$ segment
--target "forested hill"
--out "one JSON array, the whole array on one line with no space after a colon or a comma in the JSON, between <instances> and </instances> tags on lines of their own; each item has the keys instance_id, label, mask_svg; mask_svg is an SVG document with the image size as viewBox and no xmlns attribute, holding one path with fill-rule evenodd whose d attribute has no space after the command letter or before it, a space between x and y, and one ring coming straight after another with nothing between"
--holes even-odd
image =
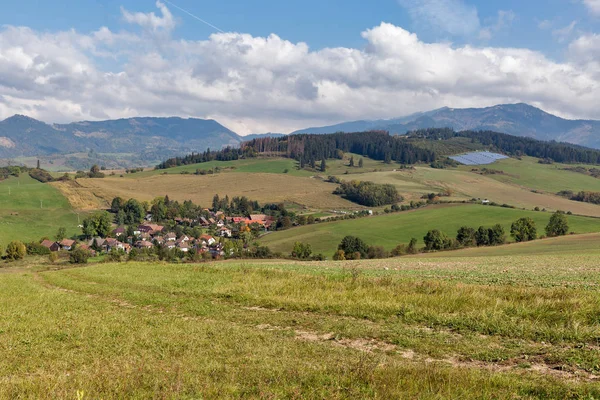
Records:
<instances>
[{"instance_id":1,"label":"forested hill","mask_svg":"<svg viewBox=\"0 0 600 400\"><path fill-rule=\"evenodd\" d=\"M375 160L404 164L429 163L443 156L420 145L424 140L438 143L458 138L466 138L484 149L514 156L524 155L566 163L600 164L600 151L566 143L548 142L489 131L465 131L457 132L448 128L433 128L414 131L404 136L393 136L386 132L377 131L350 133L318 134L306 134L258 138L242 143L241 148L229 148L219 151L210 151L169 159L156 167L161 169L216 160L232 160L260 155L276 155L295 159L300 162L300 166L313 165L323 159L341 158L345 152L360 154Z\"/></svg>"}]
</instances>

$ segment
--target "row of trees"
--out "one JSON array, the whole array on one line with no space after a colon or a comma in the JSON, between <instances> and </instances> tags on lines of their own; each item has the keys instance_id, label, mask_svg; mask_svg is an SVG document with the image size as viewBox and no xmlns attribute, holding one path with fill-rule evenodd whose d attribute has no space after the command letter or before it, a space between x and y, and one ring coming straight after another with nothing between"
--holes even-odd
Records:
<instances>
[{"instance_id":1,"label":"row of trees","mask_svg":"<svg viewBox=\"0 0 600 400\"><path fill-rule=\"evenodd\" d=\"M575 193L569 190L565 190L567 191L562 191L557 194L568 198L575 201L584 202L600 205L600 192L582 191Z\"/></svg>"},{"instance_id":2,"label":"row of trees","mask_svg":"<svg viewBox=\"0 0 600 400\"><path fill-rule=\"evenodd\" d=\"M228 147L218 151L212 151L208 148L205 152L195 153L182 157L177 157L171 158L161 163L154 168L159 169L165 169L185 165L209 162L212 161L230 161L237 160L240 158L245 158L254 157L257 153L251 148L236 148Z\"/></svg>"}]
</instances>

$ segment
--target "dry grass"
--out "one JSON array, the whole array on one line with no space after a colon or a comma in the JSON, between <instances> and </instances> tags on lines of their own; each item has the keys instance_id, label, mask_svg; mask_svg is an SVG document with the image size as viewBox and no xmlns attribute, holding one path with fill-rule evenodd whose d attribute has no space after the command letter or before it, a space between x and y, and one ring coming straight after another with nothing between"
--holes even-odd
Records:
<instances>
[{"instance_id":1,"label":"dry grass","mask_svg":"<svg viewBox=\"0 0 600 400\"><path fill-rule=\"evenodd\" d=\"M201 176L191 175L158 175L135 179L127 179L116 177L107 177L103 179L80 179L76 181L82 187L73 193L69 190L62 192L73 202L92 203L94 197L99 197L106 201L110 201L117 196L125 198L135 198L139 200L151 200L156 197L168 194L171 199L180 200L191 200L195 203L204 206L210 206L214 194L233 196L244 196L262 203L293 202L310 208L325 209L356 209L360 207L337 196L332 194L336 186L314 178L266 173L221 173L223 174Z\"/></svg>"},{"instance_id":2,"label":"dry grass","mask_svg":"<svg viewBox=\"0 0 600 400\"><path fill-rule=\"evenodd\" d=\"M67 198L72 207L77 210L93 210L108 207L110 203L108 199L104 199L95 195L93 191L79 184L79 181L68 181L64 182L58 181L50 183L50 184L61 191L63 195Z\"/></svg>"}]
</instances>

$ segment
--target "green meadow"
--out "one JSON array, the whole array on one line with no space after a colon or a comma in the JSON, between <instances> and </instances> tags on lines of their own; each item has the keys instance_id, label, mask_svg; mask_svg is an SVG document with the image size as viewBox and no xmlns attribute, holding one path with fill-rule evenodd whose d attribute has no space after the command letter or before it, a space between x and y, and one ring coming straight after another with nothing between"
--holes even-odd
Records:
<instances>
[{"instance_id":1,"label":"green meadow","mask_svg":"<svg viewBox=\"0 0 600 400\"><path fill-rule=\"evenodd\" d=\"M375 399L456 398L472 399L600 398L600 353L597 341L600 336L597 253L572 256L554 255L458 258L450 260L408 257L397 259L312 263L285 261L240 261L202 264L108 263L59 270L42 260L29 259L0 270L0 398L76 399L151 398L282 398L322 399L371 398Z\"/></svg>"},{"instance_id":2,"label":"green meadow","mask_svg":"<svg viewBox=\"0 0 600 400\"><path fill-rule=\"evenodd\" d=\"M328 257L334 253L344 236L351 235L361 237L368 245L380 245L390 250L400 243L408 243L413 237L417 239L420 246L423 245L423 238L429 229L439 229L452 238L460 226L470 226L476 228L482 225L488 227L499 223L503 226L509 239L510 225L516 220L522 217L531 217L536 223L539 235L545 234L544 229L550 219L551 213L469 204L453 204L432 206L416 210L356 219L322 223L293 228L267 234L260 240L262 244L267 245L273 250L288 253L292 250L294 243L298 241L310 244L314 253L322 253ZM600 232L600 219L590 217L568 216L570 232L581 233Z\"/></svg>"},{"instance_id":3,"label":"green meadow","mask_svg":"<svg viewBox=\"0 0 600 400\"><path fill-rule=\"evenodd\" d=\"M12 177L6 180L0 181L0 245L4 247L10 240L18 240L25 241L38 240L43 236L54 237L59 227L65 227L69 236L81 232L78 228L78 218L65 197L53 186L39 182L31 178L26 174L22 174L19 178Z\"/></svg>"}]
</instances>

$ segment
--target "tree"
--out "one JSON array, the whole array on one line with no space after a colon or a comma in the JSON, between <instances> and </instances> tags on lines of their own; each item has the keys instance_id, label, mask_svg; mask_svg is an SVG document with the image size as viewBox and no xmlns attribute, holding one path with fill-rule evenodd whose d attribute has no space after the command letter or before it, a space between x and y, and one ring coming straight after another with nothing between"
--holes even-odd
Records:
<instances>
[{"instance_id":1,"label":"tree","mask_svg":"<svg viewBox=\"0 0 600 400\"><path fill-rule=\"evenodd\" d=\"M145 216L145 211L140 202L134 199L130 199L123 205L123 210L125 213L125 224L131 225L138 224L142 222Z\"/></svg>"},{"instance_id":2,"label":"tree","mask_svg":"<svg viewBox=\"0 0 600 400\"><path fill-rule=\"evenodd\" d=\"M338 250L343 250L345 254L346 259L357 259L357 253L359 256L359 258L366 258L368 254L368 245L361 239L357 237L351 236L346 236L338 246Z\"/></svg>"},{"instance_id":3,"label":"tree","mask_svg":"<svg viewBox=\"0 0 600 400\"><path fill-rule=\"evenodd\" d=\"M358 163L358 167L361 168L363 168L364 164L363 158L360 158Z\"/></svg>"},{"instance_id":4,"label":"tree","mask_svg":"<svg viewBox=\"0 0 600 400\"><path fill-rule=\"evenodd\" d=\"M40 162L39 158L37 161L37 169L41 169Z\"/></svg>"},{"instance_id":5,"label":"tree","mask_svg":"<svg viewBox=\"0 0 600 400\"><path fill-rule=\"evenodd\" d=\"M320 171L322 172L326 172L326 168L327 168L326 164L326 160L324 158L321 160Z\"/></svg>"},{"instance_id":6,"label":"tree","mask_svg":"<svg viewBox=\"0 0 600 400\"><path fill-rule=\"evenodd\" d=\"M307 243L308 244L306 244L299 242L295 242L291 255L296 258L301 259L307 259L311 256L312 252L311 245Z\"/></svg>"},{"instance_id":7,"label":"tree","mask_svg":"<svg viewBox=\"0 0 600 400\"><path fill-rule=\"evenodd\" d=\"M354 158L352 155L349 162L349 166L352 167L354 167L355 163L354 165Z\"/></svg>"},{"instance_id":8,"label":"tree","mask_svg":"<svg viewBox=\"0 0 600 400\"><path fill-rule=\"evenodd\" d=\"M449 238L448 238L446 234L436 229L428 231L428 232L424 237L424 239L426 250L433 250L437 251L446 249L451 246L451 242Z\"/></svg>"},{"instance_id":9,"label":"tree","mask_svg":"<svg viewBox=\"0 0 600 400\"><path fill-rule=\"evenodd\" d=\"M532 219L528 217L524 217L514 222L511 226L511 236L518 242L523 242L537 239L537 232L535 223Z\"/></svg>"},{"instance_id":10,"label":"tree","mask_svg":"<svg viewBox=\"0 0 600 400\"><path fill-rule=\"evenodd\" d=\"M417 239L412 237L407 248L407 253L410 254L415 254L418 252L417 245Z\"/></svg>"},{"instance_id":11,"label":"tree","mask_svg":"<svg viewBox=\"0 0 600 400\"><path fill-rule=\"evenodd\" d=\"M467 247L472 246L476 244L475 236L476 232L474 228L463 226L457 232L456 241L462 246Z\"/></svg>"},{"instance_id":12,"label":"tree","mask_svg":"<svg viewBox=\"0 0 600 400\"><path fill-rule=\"evenodd\" d=\"M556 211L551 217L549 222L545 229L547 236L552 237L561 236L567 234L569 230L568 221L566 216L564 212L560 211Z\"/></svg>"},{"instance_id":13,"label":"tree","mask_svg":"<svg viewBox=\"0 0 600 400\"><path fill-rule=\"evenodd\" d=\"M60 227L58 230L56 235L55 236L55 240L58 242L62 241L66 236L66 228L64 227Z\"/></svg>"},{"instance_id":14,"label":"tree","mask_svg":"<svg viewBox=\"0 0 600 400\"><path fill-rule=\"evenodd\" d=\"M84 219L82 226L82 230L83 234L86 238L90 238L95 236L106 237L110 234L112 224L110 215L107 211L103 211L91 215Z\"/></svg>"},{"instance_id":15,"label":"tree","mask_svg":"<svg viewBox=\"0 0 600 400\"><path fill-rule=\"evenodd\" d=\"M499 224L497 224L488 230L489 244L489 245L493 246L500 245L504 244L506 241L506 237L504 228Z\"/></svg>"},{"instance_id":16,"label":"tree","mask_svg":"<svg viewBox=\"0 0 600 400\"><path fill-rule=\"evenodd\" d=\"M100 171L100 169L97 164L93 165L90 169L90 173L93 175L95 175L99 173Z\"/></svg>"},{"instance_id":17,"label":"tree","mask_svg":"<svg viewBox=\"0 0 600 400\"><path fill-rule=\"evenodd\" d=\"M475 239L477 247L478 246L490 246L489 230L482 226L480 226L475 234Z\"/></svg>"},{"instance_id":18,"label":"tree","mask_svg":"<svg viewBox=\"0 0 600 400\"><path fill-rule=\"evenodd\" d=\"M6 255L7 259L12 260L16 260L23 259L26 254L26 245L19 241L11 241L8 245L6 249Z\"/></svg>"},{"instance_id":19,"label":"tree","mask_svg":"<svg viewBox=\"0 0 600 400\"><path fill-rule=\"evenodd\" d=\"M121 197L114 197L111 203L111 212L116 213L122 208L125 202Z\"/></svg>"}]
</instances>

